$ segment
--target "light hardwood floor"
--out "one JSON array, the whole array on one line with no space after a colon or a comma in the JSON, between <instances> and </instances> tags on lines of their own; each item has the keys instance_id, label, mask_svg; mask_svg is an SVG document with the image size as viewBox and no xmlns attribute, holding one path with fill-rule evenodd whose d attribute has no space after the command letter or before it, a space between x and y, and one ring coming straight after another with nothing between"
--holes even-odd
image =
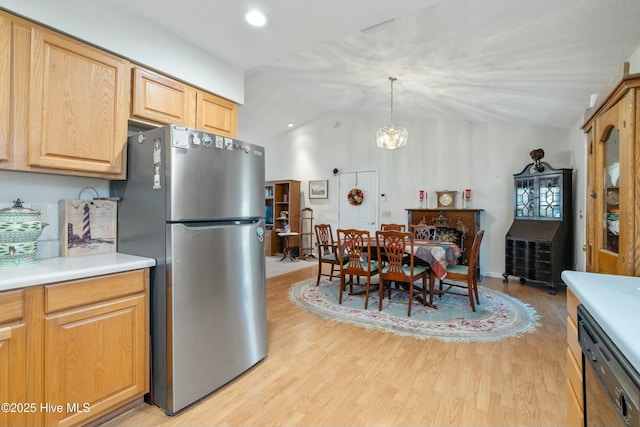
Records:
<instances>
[{"instance_id":1,"label":"light hardwood floor","mask_svg":"<svg viewBox=\"0 0 640 427\"><path fill-rule=\"evenodd\" d=\"M561 426L566 424L566 295L563 288L553 297L543 288L520 284L515 280L505 284L495 278L485 278L480 285L505 292L533 306L542 317L542 326L521 338L513 338L491 343L445 343L435 340L418 340L327 320L299 309L288 298L288 290L291 284L317 272L316 267L269 279L267 284L268 354L264 361L236 380L174 417L165 416L160 408L142 404L108 424L112 426Z\"/></svg>"}]
</instances>

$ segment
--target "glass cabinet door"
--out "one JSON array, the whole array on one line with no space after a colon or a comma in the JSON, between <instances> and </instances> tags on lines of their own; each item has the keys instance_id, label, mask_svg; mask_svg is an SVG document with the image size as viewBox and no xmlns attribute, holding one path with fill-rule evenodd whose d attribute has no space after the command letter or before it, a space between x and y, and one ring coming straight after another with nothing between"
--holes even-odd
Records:
<instances>
[{"instance_id":1,"label":"glass cabinet door","mask_svg":"<svg viewBox=\"0 0 640 427\"><path fill-rule=\"evenodd\" d=\"M515 218L533 217L535 213L535 180L531 177L526 179L519 179L514 181L515 189Z\"/></svg>"},{"instance_id":2,"label":"glass cabinet door","mask_svg":"<svg viewBox=\"0 0 640 427\"><path fill-rule=\"evenodd\" d=\"M603 142L604 167L602 179L604 183L602 203L604 204L603 209L606 216L606 227L603 228L603 241L605 249L615 253L619 253L619 238L620 226L619 195L620 145L620 131L615 127L611 127L606 138Z\"/></svg>"},{"instance_id":3,"label":"glass cabinet door","mask_svg":"<svg viewBox=\"0 0 640 427\"><path fill-rule=\"evenodd\" d=\"M538 198L538 216L542 218L561 218L562 210L562 194L561 190L562 186L562 179L561 174L557 176L542 177L539 179Z\"/></svg>"},{"instance_id":4,"label":"glass cabinet door","mask_svg":"<svg viewBox=\"0 0 640 427\"><path fill-rule=\"evenodd\" d=\"M593 175L594 239L593 268L595 272L603 273L628 275L633 265L630 249L633 249L628 235L629 231L625 224L625 215L629 216L631 207L624 205L625 195L630 191L629 180L634 178L626 176L624 171L628 170L631 159L627 158L624 141L631 140L630 127L624 125L631 122L627 119L626 96L595 120L594 146L595 152L595 160L593 170Z\"/></svg>"}]
</instances>

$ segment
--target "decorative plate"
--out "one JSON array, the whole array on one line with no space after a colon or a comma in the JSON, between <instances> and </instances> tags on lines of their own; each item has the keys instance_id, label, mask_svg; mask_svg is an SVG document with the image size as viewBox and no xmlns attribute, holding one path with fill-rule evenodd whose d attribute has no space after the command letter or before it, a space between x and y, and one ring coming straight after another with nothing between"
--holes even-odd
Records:
<instances>
[{"instance_id":1,"label":"decorative plate","mask_svg":"<svg viewBox=\"0 0 640 427\"><path fill-rule=\"evenodd\" d=\"M350 204L356 206L360 205L363 201L364 196L362 191L358 189L353 189L348 192L348 193L347 197Z\"/></svg>"}]
</instances>

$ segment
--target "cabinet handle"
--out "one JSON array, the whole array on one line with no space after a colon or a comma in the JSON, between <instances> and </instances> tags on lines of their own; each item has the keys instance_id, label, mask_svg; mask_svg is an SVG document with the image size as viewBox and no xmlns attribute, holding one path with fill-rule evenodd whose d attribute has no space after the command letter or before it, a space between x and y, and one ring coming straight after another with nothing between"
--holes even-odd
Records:
<instances>
[{"instance_id":1,"label":"cabinet handle","mask_svg":"<svg viewBox=\"0 0 640 427\"><path fill-rule=\"evenodd\" d=\"M594 199L598 198L597 197L597 191L596 193L595 191L591 193L591 197Z\"/></svg>"},{"instance_id":2,"label":"cabinet handle","mask_svg":"<svg viewBox=\"0 0 640 427\"><path fill-rule=\"evenodd\" d=\"M5 341L10 339L12 334L12 328L8 327L4 327L6 328L0 328L0 341Z\"/></svg>"}]
</instances>

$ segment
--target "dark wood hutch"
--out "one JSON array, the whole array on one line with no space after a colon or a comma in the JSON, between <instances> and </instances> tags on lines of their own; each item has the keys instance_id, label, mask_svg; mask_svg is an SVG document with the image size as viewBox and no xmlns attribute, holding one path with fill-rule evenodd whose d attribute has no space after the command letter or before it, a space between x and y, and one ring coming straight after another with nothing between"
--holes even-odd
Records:
<instances>
[{"instance_id":1,"label":"dark wood hutch","mask_svg":"<svg viewBox=\"0 0 640 427\"><path fill-rule=\"evenodd\" d=\"M480 214L484 209L464 209L446 208L428 209L424 208L422 209L405 209L408 213L408 226L421 223L429 225L436 225L436 226L453 228L460 231L465 235L462 244L462 263L467 264L471 246L476 233L480 228Z\"/></svg>"}]
</instances>

